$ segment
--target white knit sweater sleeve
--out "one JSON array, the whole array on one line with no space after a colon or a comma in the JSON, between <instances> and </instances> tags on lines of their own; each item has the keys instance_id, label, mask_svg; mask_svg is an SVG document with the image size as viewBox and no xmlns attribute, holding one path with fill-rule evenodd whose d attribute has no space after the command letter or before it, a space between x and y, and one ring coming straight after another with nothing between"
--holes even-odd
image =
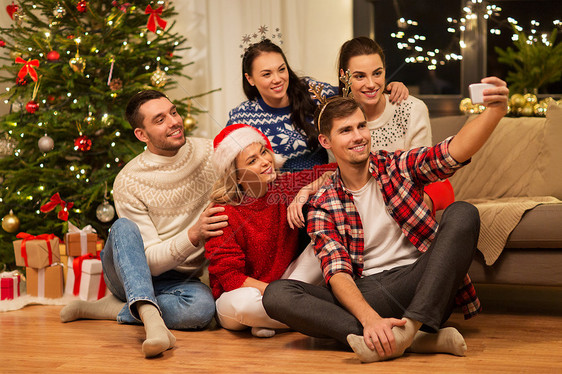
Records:
<instances>
[{"instance_id":1,"label":"white knit sweater sleeve","mask_svg":"<svg viewBox=\"0 0 562 374\"><path fill-rule=\"evenodd\" d=\"M405 149L411 149L424 146L432 146L432 141L431 128L428 110L427 106L420 100L414 97L410 96L410 100L412 101L412 108L410 114L410 118L405 137Z\"/></svg>"}]
</instances>

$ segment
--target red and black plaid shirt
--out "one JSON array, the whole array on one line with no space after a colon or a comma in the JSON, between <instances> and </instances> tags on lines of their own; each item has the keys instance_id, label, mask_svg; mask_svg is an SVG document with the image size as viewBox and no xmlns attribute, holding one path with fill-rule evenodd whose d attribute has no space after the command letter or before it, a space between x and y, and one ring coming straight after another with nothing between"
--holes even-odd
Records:
<instances>
[{"instance_id":1,"label":"red and black plaid shirt","mask_svg":"<svg viewBox=\"0 0 562 374\"><path fill-rule=\"evenodd\" d=\"M450 156L448 149L451 137L433 147L423 147L404 152L398 151L394 153L383 151L371 153L369 170L381 190L387 210L397 223L407 238L419 251L424 252L428 249L436 234L438 225L427 206L423 202L423 187L427 184L450 177L459 168L471 162L459 163ZM364 239L362 225L359 214L354 204L352 194L342 184L339 168L329 181L324 184L310 201L307 230L313 241L316 254L320 259L326 283L338 272L344 272L356 277L362 277L363 267ZM466 319L474 316L481 311L480 302L468 275L465 276L463 284L457 293L455 301L461 307Z\"/></svg>"}]
</instances>

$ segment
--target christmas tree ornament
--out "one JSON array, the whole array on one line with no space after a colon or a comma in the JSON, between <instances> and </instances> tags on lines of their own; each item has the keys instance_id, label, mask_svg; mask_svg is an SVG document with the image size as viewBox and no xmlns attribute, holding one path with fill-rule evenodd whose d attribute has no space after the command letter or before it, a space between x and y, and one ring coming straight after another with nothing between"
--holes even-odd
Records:
<instances>
[{"instance_id":1,"label":"christmas tree ornament","mask_svg":"<svg viewBox=\"0 0 562 374\"><path fill-rule=\"evenodd\" d=\"M535 116L544 117L546 116L548 105L548 103L544 101L540 101L542 102L538 103L533 106L533 112Z\"/></svg>"},{"instance_id":2,"label":"christmas tree ornament","mask_svg":"<svg viewBox=\"0 0 562 374\"><path fill-rule=\"evenodd\" d=\"M41 152L46 153L52 151L54 148L54 140L46 134L38 140L38 147Z\"/></svg>"},{"instance_id":3,"label":"christmas tree ornament","mask_svg":"<svg viewBox=\"0 0 562 374\"><path fill-rule=\"evenodd\" d=\"M536 95L528 93L523 96L523 97L526 103L534 106L538 101Z\"/></svg>"},{"instance_id":4,"label":"christmas tree ornament","mask_svg":"<svg viewBox=\"0 0 562 374\"><path fill-rule=\"evenodd\" d=\"M2 227L6 232L11 233L17 232L20 226L20 221L16 215L14 215L13 210L10 210L9 214L3 217L2 222Z\"/></svg>"},{"instance_id":5,"label":"christmas tree ornament","mask_svg":"<svg viewBox=\"0 0 562 374\"><path fill-rule=\"evenodd\" d=\"M518 94L513 94L510 99L511 105L515 108L522 108L525 103L526 102L523 96L524 95Z\"/></svg>"},{"instance_id":6,"label":"christmas tree ornament","mask_svg":"<svg viewBox=\"0 0 562 374\"><path fill-rule=\"evenodd\" d=\"M27 112L32 114L36 112L39 108L39 104L33 100L30 100L26 105L26 110Z\"/></svg>"},{"instance_id":7,"label":"christmas tree ornament","mask_svg":"<svg viewBox=\"0 0 562 374\"><path fill-rule=\"evenodd\" d=\"M23 9L19 8L13 13L13 17L12 17L18 27L20 27L24 21L25 15L23 11Z\"/></svg>"},{"instance_id":8,"label":"christmas tree ornament","mask_svg":"<svg viewBox=\"0 0 562 374\"><path fill-rule=\"evenodd\" d=\"M113 206L108 202L107 193L107 182L105 182L104 198L103 203L98 206L96 210L96 216L101 222L105 223L109 222L114 218L115 214L115 210Z\"/></svg>"},{"instance_id":9,"label":"christmas tree ornament","mask_svg":"<svg viewBox=\"0 0 562 374\"><path fill-rule=\"evenodd\" d=\"M13 16L15 12L19 9L19 6L17 5L12 1L12 3L6 7L6 10L12 20L13 20Z\"/></svg>"},{"instance_id":10,"label":"christmas tree ornament","mask_svg":"<svg viewBox=\"0 0 562 374\"><path fill-rule=\"evenodd\" d=\"M82 13L87 11L87 7L88 5L87 1L83 0L81 0L77 3L76 8L77 10Z\"/></svg>"},{"instance_id":11,"label":"christmas tree ornament","mask_svg":"<svg viewBox=\"0 0 562 374\"><path fill-rule=\"evenodd\" d=\"M52 95L48 95L47 98L47 102L50 104L54 104L56 100L56 97Z\"/></svg>"},{"instance_id":12,"label":"christmas tree ornament","mask_svg":"<svg viewBox=\"0 0 562 374\"><path fill-rule=\"evenodd\" d=\"M74 58L70 59L69 64L73 71L81 74L84 72L86 64L85 60L83 58L79 56L78 51L76 55Z\"/></svg>"},{"instance_id":13,"label":"christmas tree ornament","mask_svg":"<svg viewBox=\"0 0 562 374\"><path fill-rule=\"evenodd\" d=\"M53 15L57 18L59 19L64 17L66 14L66 9L59 3L58 2L53 11Z\"/></svg>"},{"instance_id":14,"label":"christmas tree ornament","mask_svg":"<svg viewBox=\"0 0 562 374\"><path fill-rule=\"evenodd\" d=\"M92 145L92 141L85 135L81 135L73 141L75 146L74 149L83 152L89 151L90 150Z\"/></svg>"},{"instance_id":15,"label":"christmas tree ornament","mask_svg":"<svg viewBox=\"0 0 562 374\"><path fill-rule=\"evenodd\" d=\"M149 4L145 10L145 14L149 14L149 18L147 24L147 29L151 32L156 33L157 26L162 27L160 28L165 29L167 22L160 18L160 14L161 15L163 10L163 6L161 6L156 9L152 9L151 5Z\"/></svg>"},{"instance_id":16,"label":"christmas tree ornament","mask_svg":"<svg viewBox=\"0 0 562 374\"><path fill-rule=\"evenodd\" d=\"M0 136L0 158L12 155L15 148L16 148L16 144L12 138L6 133L2 133Z\"/></svg>"},{"instance_id":17,"label":"christmas tree ornament","mask_svg":"<svg viewBox=\"0 0 562 374\"><path fill-rule=\"evenodd\" d=\"M191 106L192 104L190 99L188 102L187 114L183 120L184 130L189 132L193 130L196 127L197 123L196 119L191 115Z\"/></svg>"},{"instance_id":18,"label":"christmas tree ornament","mask_svg":"<svg viewBox=\"0 0 562 374\"><path fill-rule=\"evenodd\" d=\"M76 54L74 58L70 59L69 64L73 71L81 74L85 71L86 62L79 54L79 45L81 41L81 38L75 38L76 48Z\"/></svg>"},{"instance_id":19,"label":"christmas tree ornament","mask_svg":"<svg viewBox=\"0 0 562 374\"><path fill-rule=\"evenodd\" d=\"M23 67L19 70L18 75L19 78L23 78L27 76L28 73L32 79L32 80L36 81L38 80L38 76L36 71L35 68L37 68L41 65L37 59L30 59L26 61L20 57L15 58L15 63L22 64L23 64Z\"/></svg>"},{"instance_id":20,"label":"christmas tree ornament","mask_svg":"<svg viewBox=\"0 0 562 374\"><path fill-rule=\"evenodd\" d=\"M47 60L50 61L55 61L59 60L60 56L60 55L57 51L51 50L53 51L48 52L47 56Z\"/></svg>"},{"instance_id":21,"label":"christmas tree ornament","mask_svg":"<svg viewBox=\"0 0 562 374\"><path fill-rule=\"evenodd\" d=\"M159 88L164 87L167 82L168 78L165 72L160 69L159 64L156 69L153 73L150 78L151 82L154 87Z\"/></svg>"},{"instance_id":22,"label":"christmas tree ornament","mask_svg":"<svg viewBox=\"0 0 562 374\"><path fill-rule=\"evenodd\" d=\"M104 200L104 202L97 207L96 212L96 216L98 220L104 223L110 222L114 217L115 215L115 210L113 206L106 200Z\"/></svg>"},{"instance_id":23,"label":"christmas tree ornament","mask_svg":"<svg viewBox=\"0 0 562 374\"><path fill-rule=\"evenodd\" d=\"M40 212L47 213L53 210L58 206L60 206L57 216L60 219L64 221L68 221L68 215L69 215L68 211L74 206L74 202L68 202L68 203L61 199L60 195L57 191L50 199L50 201L40 207Z\"/></svg>"},{"instance_id":24,"label":"christmas tree ornament","mask_svg":"<svg viewBox=\"0 0 562 374\"><path fill-rule=\"evenodd\" d=\"M0 40L0 47L5 47L6 44L4 40Z\"/></svg>"},{"instance_id":25,"label":"christmas tree ornament","mask_svg":"<svg viewBox=\"0 0 562 374\"><path fill-rule=\"evenodd\" d=\"M472 102L470 98L466 98L462 99L459 105L459 109L463 114L467 114L472 107L473 106Z\"/></svg>"},{"instance_id":26,"label":"christmas tree ornament","mask_svg":"<svg viewBox=\"0 0 562 374\"><path fill-rule=\"evenodd\" d=\"M521 110L520 114L523 116L533 116L534 110L533 105L529 104L531 103L526 103L521 109Z\"/></svg>"},{"instance_id":27,"label":"christmas tree ornament","mask_svg":"<svg viewBox=\"0 0 562 374\"><path fill-rule=\"evenodd\" d=\"M110 89L113 91L121 90L123 88L123 84L121 79L117 78L113 79L112 79L109 85Z\"/></svg>"},{"instance_id":28,"label":"christmas tree ornament","mask_svg":"<svg viewBox=\"0 0 562 374\"><path fill-rule=\"evenodd\" d=\"M89 112L87 117L83 120L89 125L90 125L94 123L95 122L95 118L92 113L93 112Z\"/></svg>"}]
</instances>

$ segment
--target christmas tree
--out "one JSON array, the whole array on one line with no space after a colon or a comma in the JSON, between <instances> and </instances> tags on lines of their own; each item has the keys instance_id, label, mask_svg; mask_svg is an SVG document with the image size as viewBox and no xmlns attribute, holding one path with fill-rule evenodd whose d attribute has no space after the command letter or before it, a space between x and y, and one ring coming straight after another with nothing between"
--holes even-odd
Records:
<instances>
[{"instance_id":1,"label":"christmas tree","mask_svg":"<svg viewBox=\"0 0 562 374\"><path fill-rule=\"evenodd\" d=\"M174 87L174 76L186 76L183 72L186 65L176 53L185 49L186 38L172 31L174 23L165 21L176 14L169 1L120 1L56 0L28 1L22 0L11 4L6 8L14 23L0 29L0 46L7 50L3 58L1 80L11 83L2 98L10 107L10 113L0 118L0 218L4 217L0 234L0 262L13 266L13 241L20 230L33 235L52 233L60 237L67 231L68 220L77 226L92 225L101 237L105 237L115 215L111 200L111 188L115 177L124 164L144 150L144 145L135 138L132 130L124 118L126 103L133 94L143 89L167 90ZM190 98L175 102L189 133L195 122L191 115L199 111L190 106Z\"/></svg>"}]
</instances>

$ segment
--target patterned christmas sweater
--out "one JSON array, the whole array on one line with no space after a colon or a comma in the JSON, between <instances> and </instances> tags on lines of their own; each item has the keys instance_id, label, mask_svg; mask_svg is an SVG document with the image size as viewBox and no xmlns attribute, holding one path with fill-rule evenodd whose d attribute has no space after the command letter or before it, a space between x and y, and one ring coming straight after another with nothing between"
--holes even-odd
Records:
<instances>
[{"instance_id":1,"label":"patterned christmas sweater","mask_svg":"<svg viewBox=\"0 0 562 374\"><path fill-rule=\"evenodd\" d=\"M196 223L200 215L209 203L209 195L216 177L211 158L213 152L212 141L207 139L188 137L184 145L175 156L170 157L158 155L146 150L126 164L116 177L113 187L113 196L118 216L128 218L139 227L145 249L146 258L152 275L156 276L173 269L182 272L199 276L205 265L203 242L193 245L188 238L188 229Z\"/></svg>"},{"instance_id":2,"label":"patterned christmas sweater","mask_svg":"<svg viewBox=\"0 0 562 374\"><path fill-rule=\"evenodd\" d=\"M420 100L412 96L410 96L399 104L393 104L389 102L388 95L384 95L386 102L385 109L381 116L373 121L367 122L371 133L371 147L374 152L381 149L391 152L398 150L407 150L423 146L431 146L431 130L427 106Z\"/></svg>"},{"instance_id":3,"label":"patterned christmas sweater","mask_svg":"<svg viewBox=\"0 0 562 374\"><path fill-rule=\"evenodd\" d=\"M230 111L227 126L238 123L242 123L250 125L258 129L267 136L275 153L284 156L286 160L283 166L283 170L292 171L297 171L311 168L316 165L324 164L328 162L328 156L326 151L321 146L313 152L308 146L305 133L295 128L291 118L291 106L280 108L274 108L267 105L261 97L256 99L246 101ZM307 85L311 82L314 83L319 83L324 85L323 92L327 97L335 96L338 92L338 88L328 84L316 81L306 77L304 80ZM309 125L314 126L312 118L309 118Z\"/></svg>"}]
</instances>

